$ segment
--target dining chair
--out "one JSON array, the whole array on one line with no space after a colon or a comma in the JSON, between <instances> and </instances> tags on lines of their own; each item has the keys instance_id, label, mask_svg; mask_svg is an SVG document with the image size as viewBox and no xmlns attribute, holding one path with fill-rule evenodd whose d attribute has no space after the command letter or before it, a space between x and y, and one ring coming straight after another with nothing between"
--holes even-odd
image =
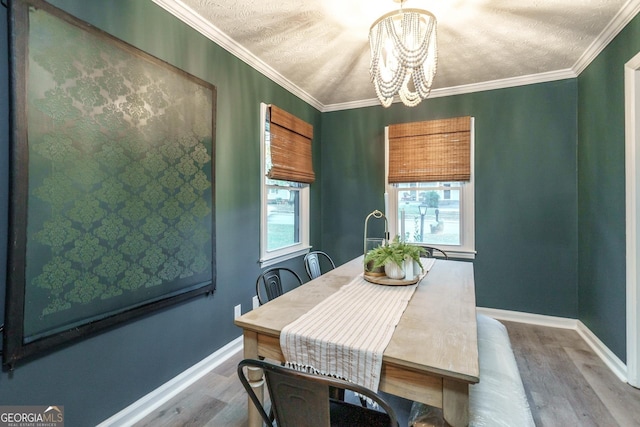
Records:
<instances>
[{"instance_id":1,"label":"dining chair","mask_svg":"<svg viewBox=\"0 0 640 427\"><path fill-rule=\"evenodd\" d=\"M304 263L307 274L310 279L314 279L320 276L323 272L321 267L321 263L326 264L327 268L325 272L336 268L335 263L328 254L322 251L313 251L306 254L304 258ZM329 264L332 267L328 268Z\"/></svg>"},{"instance_id":2,"label":"dining chair","mask_svg":"<svg viewBox=\"0 0 640 427\"><path fill-rule=\"evenodd\" d=\"M278 427L345 427L350 426L399 427L394 410L381 396L369 389L353 383L331 377L317 375L299 371L261 360L245 359L238 364L237 372L241 382L265 423L273 427L273 423L248 381L243 368L259 368L263 370L271 403L271 411ZM350 390L376 403L384 411L364 407L330 397L330 388L337 388L343 390Z\"/></svg>"},{"instance_id":3,"label":"dining chair","mask_svg":"<svg viewBox=\"0 0 640 427\"><path fill-rule=\"evenodd\" d=\"M417 245L419 246L425 250L426 256L428 258L440 257L446 259L448 259L448 254L444 251L438 248L424 245ZM436 253L439 255L434 255L434 253Z\"/></svg>"},{"instance_id":4,"label":"dining chair","mask_svg":"<svg viewBox=\"0 0 640 427\"><path fill-rule=\"evenodd\" d=\"M284 271L289 277L290 276L287 283L293 282L293 286L298 286L302 284L302 280L298 274L290 268L284 267L273 267L266 270L259 275L256 281L256 293L260 305L262 305L269 301L282 295L284 292L283 280L285 276L281 275Z\"/></svg>"}]
</instances>

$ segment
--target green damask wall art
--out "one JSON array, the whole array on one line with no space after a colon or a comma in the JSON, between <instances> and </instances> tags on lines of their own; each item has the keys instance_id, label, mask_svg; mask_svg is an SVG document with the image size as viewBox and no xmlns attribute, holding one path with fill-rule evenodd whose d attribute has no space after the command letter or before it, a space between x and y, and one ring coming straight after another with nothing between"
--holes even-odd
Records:
<instances>
[{"instance_id":1,"label":"green damask wall art","mask_svg":"<svg viewBox=\"0 0 640 427\"><path fill-rule=\"evenodd\" d=\"M215 285L214 183L215 87L84 23L40 0L17 0L10 3L12 118L11 234L3 363L10 366L20 359L193 296L213 292Z\"/></svg>"}]
</instances>

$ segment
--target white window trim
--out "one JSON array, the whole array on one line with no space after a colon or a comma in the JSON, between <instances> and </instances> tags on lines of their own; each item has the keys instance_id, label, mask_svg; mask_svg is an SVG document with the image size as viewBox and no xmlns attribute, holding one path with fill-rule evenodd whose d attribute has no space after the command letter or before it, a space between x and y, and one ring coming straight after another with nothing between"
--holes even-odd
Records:
<instances>
[{"instance_id":1,"label":"white window trim","mask_svg":"<svg viewBox=\"0 0 640 427\"><path fill-rule=\"evenodd\" d=\"M475 118L471 117L470 145L471 177L470 181L462 183L460 200L461 208L461 213L463 220L463 226L461 232L462 245L431 245L443 250L452 258L471 259L475 259L475 213L474 162L475 129L474 122ZM395 237L398 233L397 226L398 222L397 215L398 210L397 201L397 195L398 189L388 183L389 165L388 167L389 147L388 127L385 127L385 191L384 195L385 211L388 221L390 238ZM389 197L389 194L395 195L395 197Z\"/></svg>"},{"instance_id":2,"label":"white window trim","mask_svg":"<svg viewBox=\"0 0 640 427\"><path fill-rule=\"evenodd\" d=\"M299 225L300 229L300 242L296 244L276 250L267 251L267 220L268 216L267 203L268 199L267 195L265 151L265 124L268 105L264 103L260 103L260 162L261 166L260 170L261 178L261 214L260 237L260 257L259 262L262 268L268 267L293 258L301 256L309 252L310 247L309 242L309 202L310 196L309 184L300 189L300 221Z\"/></svg>"}]
</instances>

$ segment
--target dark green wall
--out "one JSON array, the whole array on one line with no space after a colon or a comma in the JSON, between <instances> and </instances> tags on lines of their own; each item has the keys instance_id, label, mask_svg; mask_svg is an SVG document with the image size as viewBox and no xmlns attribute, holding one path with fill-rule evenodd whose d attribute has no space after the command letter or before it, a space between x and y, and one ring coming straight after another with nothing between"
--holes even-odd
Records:
<instances>
[{"instance_id":1,"label":"dark green wall","mask_svg":"<svg viewBox=\"0 0 640 427\"><path fill-rule=\"evenodd\" d=\"M372 107L323 114L322 167L322 246L342 262L362 253L364 218L374 209L383 209L384 175L384 128L387 124L469 115L475 117L476 239L477 254L475 268L477 302L479 306L574 318L577 317L577 221L576 140L577 82L573 79L562 81L427 100L412 110L396 103L388 109Z\"/></svg>"},{"instance_id":2,"label":"dark green wall","mask_svg":"<svg viewBox=\"0 0 640 427\"><path fill-rule=\"evenodd\" d=\"M201 297L114 329L21 365L12 373L3 372L0 376L0 404L56 404L65 406L67 426L96 425L241 335L241 330L233 325L233 307L241 303L245 312L249 310L258 273L260 196L259 157L259 102L274 103L313 124L317 141L321 138L320 113L186 25L150 1L112 0L56 0L51 3L133 45L217 86L216 178L217 290L213 297ZM8 192L8 89L6 8L0 8L0 150L0 307L4 307ZM311 190L313 217L316 221L319 202L319 185L313 184ZM319 226L312 231L311 243L319 242ZM300 259L289 262L303 275L302 263ZM316 159L320 158L320 144L314 147ZM316 170L319 180L322 174L317 163Z\"/></svg>"},{"instance_id":3,"label":"dark green wall","mask_svg":"<svg viewBox=\"0 0 640 427\"><path fill-rule=\"evenodd\" d=\"M622 360L626 361L626 345L625 180L624 89L624 65L640 51L640 16L636 16L579 77L578 176L579 212L578 216L579 228L579 319L613 352Z\"/></svg>"}]
</instances>

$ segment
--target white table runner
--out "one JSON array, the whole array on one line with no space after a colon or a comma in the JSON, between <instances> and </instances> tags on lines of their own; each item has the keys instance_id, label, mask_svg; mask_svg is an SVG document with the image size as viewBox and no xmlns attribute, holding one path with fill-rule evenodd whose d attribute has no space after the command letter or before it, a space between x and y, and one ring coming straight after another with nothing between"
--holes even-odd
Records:
<instances>
[{"instance_id":1,"label":"white table runner","mask_svg":"<svg viewBox=\"0 0 640 427\"><path fill-rule=\"evenodd\" d=\"M388 286L373 284L366 281L360 275L298 319L283 328L280 337L281 350L288 365L298 369L338 377L377 391L380 379L382 356L407 305L418 285L400 286ZM434 259L423 259L422 263L427 272L433 265Z\"/></svg>"}]
</instances>

